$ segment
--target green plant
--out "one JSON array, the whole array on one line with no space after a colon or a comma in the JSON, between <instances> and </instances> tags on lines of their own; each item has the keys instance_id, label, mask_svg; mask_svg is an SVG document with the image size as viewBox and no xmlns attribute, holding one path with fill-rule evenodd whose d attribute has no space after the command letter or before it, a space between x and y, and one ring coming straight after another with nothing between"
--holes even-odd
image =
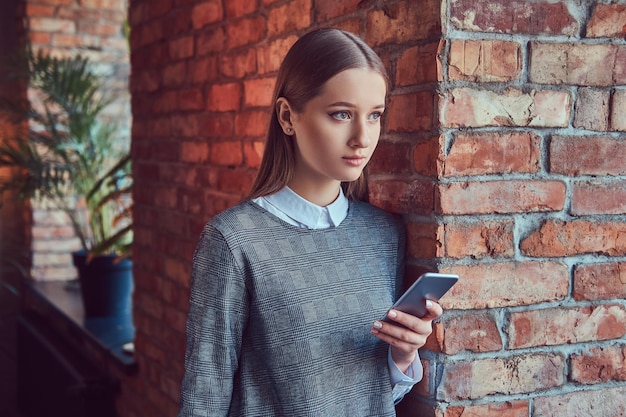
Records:
<instances>
[{"instance_id":1,"label":"green plant","mask_svg":"<svg viewBox=\"0 0 626 417\"><path fill-rule=\"evenodd\" d=\"M15 117L15 123L28 123L25 135L3 140L0 144L0 167L11 167L11 175L0 178L0 192L10 191L21 199L32 199L64 211L68 216L84 250L92 257L101 254L117 253L122 256L129 256L132 237L130 186L130 157L116 136L116 126L104 117L103 111L113 100L105 94L101 79L94 71L88 59L79 55L60 59L39 51L39 54L29 53L20 73L27 78L34 99L26 103L5 105L4 109Z\"/></svg>"}]
</instances>

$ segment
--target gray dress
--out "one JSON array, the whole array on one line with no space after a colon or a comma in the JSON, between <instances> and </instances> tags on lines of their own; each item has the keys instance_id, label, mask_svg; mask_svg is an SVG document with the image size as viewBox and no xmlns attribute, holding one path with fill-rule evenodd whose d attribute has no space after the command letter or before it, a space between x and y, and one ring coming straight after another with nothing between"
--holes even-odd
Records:
<instances>
[{"instance_id":1,"label":"gray dress","mask_svg":"<svg viewBox=\"0 0 626 417\"><path fill-rule=\"evenodd\" d=\"M219 214L204 228L194 256L190 305L187 327L187 346L179 416L280 416L379 417L395 415L387 362L387 346L369 332L373 321L382 317L396 297L396 283L403 277L404 233L402 224L389 214L366 203L351 202L346 219L336 228L309 230L290 225L251 202L245 202Z\"/></svg>"}]
</instances>

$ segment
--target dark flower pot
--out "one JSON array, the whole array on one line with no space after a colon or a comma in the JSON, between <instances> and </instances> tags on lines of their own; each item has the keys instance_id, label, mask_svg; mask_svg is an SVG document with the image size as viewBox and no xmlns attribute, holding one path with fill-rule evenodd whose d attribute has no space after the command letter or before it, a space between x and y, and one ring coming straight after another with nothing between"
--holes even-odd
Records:
<instances>
[{"instance_id":1,"label":"dark flower pot","mask_svg":"<svg viewBox=\"0 0 626 417\"><path fill-rule=\"evenodd\" d=\"M73 253L73 261L78 271L80 285L86 317L106 317L126 315L130 315L132 310L132 294L133 290L132 261L128 259L120 259L114 255L99 255L86 264L87 253L83 251Z\"/></svg>"}]
</instances>

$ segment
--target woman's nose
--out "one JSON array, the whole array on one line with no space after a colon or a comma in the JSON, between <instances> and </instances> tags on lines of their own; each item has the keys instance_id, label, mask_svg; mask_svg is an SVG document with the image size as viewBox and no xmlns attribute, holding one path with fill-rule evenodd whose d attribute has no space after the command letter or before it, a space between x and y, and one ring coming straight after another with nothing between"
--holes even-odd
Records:
<instances>
[{"instance_id":1,"label":"woman's nose","mask_svg":"<svg viewBox=\"0 0 626 417\"><path fill-rule=\"evenodd\" d=\"M372 134L370 126L368 126L367 121L359 121L354 122L354 127L352 132L352 136L350 146L363 148L368 147L372 143L372 139L370 135Z\"/></svg>"}]
</instances>

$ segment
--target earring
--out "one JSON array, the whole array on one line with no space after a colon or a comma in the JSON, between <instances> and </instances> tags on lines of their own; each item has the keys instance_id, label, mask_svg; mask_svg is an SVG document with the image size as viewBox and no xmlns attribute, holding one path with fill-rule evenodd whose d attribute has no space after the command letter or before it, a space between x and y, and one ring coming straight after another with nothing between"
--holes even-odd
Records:
<instances>
[{"instance_id":1,"label":"earring","mask_svg":"<svg viewBox=\"0 0 626 417\"><path fill-rule=\"evenodd\" d=\"M293 129L292 128L288 128L286 129L288 134L290 134L291 133Z\"/></svg>"}]
</instances>

